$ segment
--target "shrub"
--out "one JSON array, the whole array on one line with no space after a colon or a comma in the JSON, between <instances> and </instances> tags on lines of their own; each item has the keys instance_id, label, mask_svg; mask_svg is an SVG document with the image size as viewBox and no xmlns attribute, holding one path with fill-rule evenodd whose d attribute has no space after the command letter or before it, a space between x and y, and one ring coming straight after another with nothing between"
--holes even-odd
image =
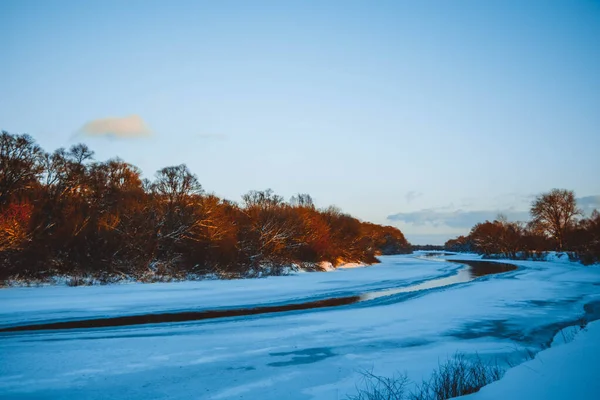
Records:
<instances>
[{"instance_id":1,"label":"shrub","mask_svg":"<svg viewBox=\"0 0 600 400\"><path fill-rule=\"evenodd\" d=\"M478 356L473 360L469 360L462 354L456 354L455 356L444 363L439 365L437 370L435 370L429 380L422 383L413 394L413 400L443 400L477 392L484 386L495 381L500 379L504 374L504 370L496 364L490 364L486 363Z\"/></svg>"},{"instance_id":2,"label":"shrub","mask_svg":"<svg viewBox=\"0 0 600 400\"><path fill-rule=\"evenodd\" d=\"M486 363L477 354L474 359L469 359L463 354L457 353L454 357L439 365L428 380L424 381L411 392L406 389L410 383L406 374L399 375L388 378L375 375L371 372L363 372L363 378L362 386L357 389L357 394L347 398L351 400L444 400L477 392L484 386L500 379L504 375L504 370L496 364Z\"/></svg>"}]
</instances>

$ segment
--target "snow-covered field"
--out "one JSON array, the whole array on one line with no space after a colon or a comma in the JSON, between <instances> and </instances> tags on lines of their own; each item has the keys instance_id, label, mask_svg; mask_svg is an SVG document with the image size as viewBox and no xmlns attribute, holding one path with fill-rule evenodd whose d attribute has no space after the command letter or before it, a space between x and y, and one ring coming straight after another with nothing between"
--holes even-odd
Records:
<instances>
[{"instance_id":1,"label":"snow-covered field","mask_svg":"<svg viewBox=\"0 0 600 400\"><path fill-rule=\"evenodd\" d=\"M600 359L600 320L591 323L566 343L558 343L550 348L537 354L535 358L508 371L502 379L487 386L477 393L461 398L465 400L527 399L559 400L564 399L597 399L600 392L600 374L598 370L598 363ZM562 338L560 333L557 338Z\"/></svg>"},{"instance_id":2,"label":"snow-covered field","mask_svg":"<svg viewBox=\"0 0 600 400\"><path fill-rule=\"evenodd\" d=\"M498 360L522 361L526 349L537 350L551 342L557 329L585 318L591 320L600 317L600 268L568 263L515 261L518 270L439 288L387 296L373 296L371 300L341 307L190 322L94 329L0 333L0 398L95 399L113 398L118 399L337 399L353 393L361 378L361 371L371 370L380 376L405 371L413 382L426 379L438 364L458 351ZM0 329L17 325L151 313L243 308L362 294L392 288L405 287L456 274L462 267L458 264L404 255L381 257L382 263L376 266L262 279L80 287L9 288L0 290ZM582 332L571 345L585 346L585 336L597 337L597 324L591 324L589 333Z\"/></svg>"}]
</instances>

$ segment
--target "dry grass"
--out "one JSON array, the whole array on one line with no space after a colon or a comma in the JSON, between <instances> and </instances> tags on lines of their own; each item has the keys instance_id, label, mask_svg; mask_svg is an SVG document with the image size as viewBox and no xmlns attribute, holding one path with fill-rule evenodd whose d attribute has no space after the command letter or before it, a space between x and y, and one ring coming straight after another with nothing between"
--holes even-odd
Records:
<instances>
[{"instance_id":1,"label":"dry grass","mask_svg":"<svg viewBox=\"0 0 600 400\"><path fill-rule=\"evenodd\" d=\"M350 400L391 400L406 399L407 387L409 381L405 374L391 377L383 377L375 375L370 371L362 372L363 380L360 387L357 387L357 395L347 397Z\"/></svg>"},{"instance_id":2,"label":"dry grass","mask_svg":"<svg viewBox=\"0 0 600 400\"><path fill-rule=\"evenodd\" d=\"M471 360L467 359L464 354L456 354L455 356L444 363L439 365L437 370L435 370L429 380L422 383L412 395L411 400L443 400L477 392L483 387L491 383L500 379L504 373L504 369L495 364L486 363L478 356Z\"/></svg>"},{"instance_id":3,"label":"dry grass","mask_svg":"<svg viewBox=\"0 0 600 400\"><path fill-rule=\"evenodd\" d=\"M409 391L410 382L405 374L389 378L375 375L371 372L363 372L363 383L357 389L357 395L347 397L351 400L444 400L477 392L483 387L501 378L505 371L499 365L484 362L478 355L470 360L463 354L457 353L454 357L439 365L428 380L416 385L413 390Z\"/></svg>"}]
</instances>

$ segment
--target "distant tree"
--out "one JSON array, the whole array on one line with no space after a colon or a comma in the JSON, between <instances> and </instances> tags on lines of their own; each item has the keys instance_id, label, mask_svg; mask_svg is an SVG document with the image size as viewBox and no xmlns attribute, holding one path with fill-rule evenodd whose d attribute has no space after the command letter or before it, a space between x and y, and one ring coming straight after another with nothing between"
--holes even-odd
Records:
<instances>
[{"instance_id":1,"label":"distant tree","mask_svg":"<svg viewBox=\"0 0 600 400\"><path fill-rule=\"evenodd\" d=\"M520 222L513 222L509 221L505 214L499 214L494 222L499 228L499 236L497 239L499 248L501 253L511 258L515 258L518 252L525 250L523 246L522 240L525 224Z\"/></svg>"},{"instance_id":2,"label":"distant tree","mask_svg":"<svg viewBox=\"0 0 600 400\"><path fill-rule=\"evenodd\" d=\"M533 218L531 222L532 226L539 231L551 237L555 240L559 250L563 250L564 241L567 231L573 227L576 217L583 213L577 206L574 192L562 189L554 189L549 192L540 195L533 201L530 213Z\"/></svg>"},{"instance_id":3,"label":"distant tree","mask_svg":"<svg viewBox=\"0 0 600 400\"><path fill-rule=\"evenodd\" d=\"M158 196L166 201L170 207L180 205L192 196L199 195L203 193L202 187L195 175L191 173L185 164L180 164L182 165L166 167L160 170L156 174L156 179L153 185L153 189Z\"/></svg>"},{"instance_id":4,"label":"distant tree","mask_svg":"<svg viewBox=\"0 0 600 400\"><path fill-rule=\"evenodd\" d=\"M281 206L284 202L283 197L275 194L272 189L267 189L263 191L257 191L253 190L247 193L242 196L243 203L245 208L248 209L256 208L261 209L276 208Z\"/></svg>"},{"instance_id":5,"label":"distant tree","mask_svg":"<svg viewBox=\"0 0 600 400\"><path fill-rule=\"evenodd\" d=\"M87 254L92 258L106 265L125 265L132 268L138 268L146 265L149 260L149 252L153 222L151 213L147 212L147 196L143 189L139 169L119 159L114 159L101 163L96 163L90 167L88 180L89 193L87 203L89 205L88 212L91 218L90 226L86 233L86 239L85 244L88 248Z\"/></svg>"},{"instance_id":6,"label":"distant tree","mask_svg":"<svg viewBox=\"0 0 600 400\"><path fill-rule=\"evenodd\" d=\"M308 194L306 194L298 193L297 195L293 196L290 200L290 204L295 207L302 207L314 209L315 207L312 197Z\"/></svg>"},{"instance_id":7,"label":"distant tree","mask_svg":"<svg viewBox=\"0 0 600 400\"><path fill-rule=\"evenodd\" d=\"M241 221L242 236L239 247L248 259L250 264L255 268L263 264L281 264L292 259L291 255L301 246L297 239L301 236L302 228L302 222L300 214L285 202L281 196L275 194L270 188L264 191L251 191L242 196L243 202L242 211L246 218Z\"/></svg>"},{"instance_id":8,"label":"distant tree","mask_svg":"<svg viewBox=\"0 0 600 400\"><path fill-rule=\"evenodd\" d=\"M485 222L476 224L471 230L469 237L476 251L486 255L497 254L501 252L501 248L498 240L503 234L501 225L496 221L491 222L486 220Z\"/></svg>"},{"instance_id":9,"label":"distant tree","mask_svg":"<svg viewBox=\"0 0 600 400\"><path fill-rule=\"evenodd\" d=\"M521 242L523 229L520 223L514 222L509 222L504 215L499 215L496 220L476 224L472 229L469 235L468 241L473 244L475 250L486 255L497 254L502 254L508 257L515 258L518 252L524 250ZM447 245L452 245L456 246L458 243L452 242Z\"/></svg>"},{"instance_id":10,"label":"distant tree","mask_svg":"<svg viewBox=\"0 0 600 400\"><path fill-rule=\"evenodd\" d=\"M29 188L33 185L37 183L37 179L43 171L43 167L41 162L43 157L43 151L29 135L12 135L7 132L3 131L0 135L0 206L5 205L9 200L11 196Z\"/></svg>"},{"instance_id":11,"label":"distant tree","mask_svg":"<svg viewBox=\"0 0 600 400\"><path fill-rule=\"evenodd\" d=\"M196 176L190 172L185 164L163 168L156 173L156 178L151 187L154 204L152 208L155 212L157 220L155 238L156 236L156 259L179 269L184 267L182 262L189 250L189 240L194 238L194 229L199 220L197 212L203 193L203 189Z\"/></svg>"},{"instance_id":12,"label":"distant tree","mask_svg":"<svg viewBox=\"0 0 600 400\"><path fill-rule=\"evenodd\" d=\"M364 230L362 224L359 220L341 212L340 208L331 206L323 211L323 216L330 228L331 236L331 244L328 250L327 259L331 260L336 265L343 262L355 262L367 259L374 259L374 251L371 240L367 237L363 236Z\"/></svg>"},{"instance_id":13,"label":"distant tree","mask_svg":"<svg viewBox=\"0 0 600 400\"><path fill-rule=\"evenodd\" d=\"M576 252L581 262L585 264L600 262L600 213L596 210L594 210L589 218L582 219L573 230L569 232L568 241L569 249Z\"/></svg>"},{"instance_id":14,"label":"distant tree","mask_svg":"<svg viewBox=\"0 0 600 400\"><path fill-rule=\"evenodd\" d=\"M466 237L462 235L456 238L448 240L445 244L441 249L433 249L436 250L446 250L456 252L468 252L472 251L472 245L470 236ZM429 250L428 248L424 250Z\"/></svg>"},{"instance_id":15,"label":"distant tree","mask_svg":"<svg viewBox=\"0 0 600 400\"><path fill-rule=\"evenodd\" d=\"M31 205L26 203L24 204L11 204L4 210L0 212L0 252L8 250L17 249L28 239L27 227L31 216Z\"/></svg>"},{"instance_id":16,"label":"distant tree","mask_svg":"<svg viewBox=\"0 0 600 400\"><path fill-rule=\"evenodd\" d=\"M362 222L361 227L361 235L366 242L367 246L367 250L375 255L387 255L407 253L411 251L411 247L400 230L397 228L390 226L383 226L366 222Z\"/></svg>"}]
</instances>

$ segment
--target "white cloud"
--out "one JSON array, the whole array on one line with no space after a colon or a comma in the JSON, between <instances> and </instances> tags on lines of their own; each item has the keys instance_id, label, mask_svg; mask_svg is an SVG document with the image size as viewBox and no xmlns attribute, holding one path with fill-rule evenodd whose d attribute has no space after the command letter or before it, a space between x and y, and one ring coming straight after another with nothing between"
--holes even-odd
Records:
<instances>
[{"instance_id":1,"label":"white cloud","mask_svg":"<svg viewBox=\"0 0 600 400\"><path fill-rule=\"evenodd\" d=\"M512 221L528 221L531 219L529 211L517 209L513 207L483 210L468 210L456 209L451 205L447 207L424 209L417 211L402 213L398 213L388 216L386 220L409 224L413 227L418 227L441 228L445 227L455 229L469 229L477 223L486 221L487 220L491 221L497 218L498 214L502 214ZM586 216L589 216L594 209L600 210L600 195L577 198L577 204L583 211Z\"/></svg>"},{"instance_id":2,"label":"white cloud","mask_svg":"<svg viewBox=\"0 0 600 400\"><path fill-rule=\"evenodd\" d=\"M469 229L477 223L496 219L499 213L506 215L509 220L516 220L523 221L528 220L530 214L526 211L504 210L491 210L469 211L461 210L449 211L441 209L423 209L419 211L404 213L399 213L388 216L387 219L391 221L398 221L410 224L414 226L425 226L440 227L444 226L456 229Z\"/></svg>"},{"instance_id":3,"label":"white cloud","mask_svg":"<svg viewBox=\"0 0 600 400\"><path fill-rule=\"evenodd\" d=\"M474 225L487 220L491 221L497 218L498 214L503 214L511 221L527 221L531 219L528 209L531 199L535 197L531 195L507 195L506 198L510 200L511 196L516 206L512 207L506 204L508 200L499 205L497 209L477 210L466 210L459 208L452 204L442 207L423 209L417 211L393 214L388 216L387 220L400 228L411 243L416 244L443 244L446 240L462 234L467 234ZM578 207L582 209L585 215L589 216L594 209L600 210L600 195L576 198ZM414 195L410 191L406 196L407 200Z\"/></svg>"},{"instance_id":4,"label":"white cloud","mask_svg":"<svg viewBox=\"0 0 600 400\"><path fill-rule=\"evenodd\" d=\"M576 199L578 207L581 208L585 215L590 216L594 209L600 210L600 195L596 195L594 196L589 196L578 198Z\"/></svg>"},{"instance_id":5,"label":"white cloud","mask_svg":"<svg viewBox=\"0 0 600 400\"><path fill-rule=\"evenodd\" d=\"M151 135L151 131L141 117L137 115L131 115L124 117L112 117L93 120L88 122L79 129L78 133L91 137L103 137L130 138L134 138L147 137Z\"/></svg>"}]
</instances>

